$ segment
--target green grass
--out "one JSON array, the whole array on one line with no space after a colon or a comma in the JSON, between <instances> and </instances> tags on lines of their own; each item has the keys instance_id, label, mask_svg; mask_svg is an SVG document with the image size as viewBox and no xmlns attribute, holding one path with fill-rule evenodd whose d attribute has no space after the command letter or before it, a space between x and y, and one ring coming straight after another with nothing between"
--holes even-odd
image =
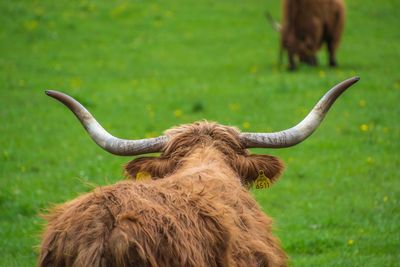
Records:
<instances>
[{"instance_id":1,"label":"green grass","mask_svg":"<svg viewBox=\"0 0 400 267\"><path fill-rule=\"evenodd\" d=\"M400 266L400 182L399 178L400 60L399 2L395 0L349 0L347 24L338 56L340 68L327 69L326 53L321 51L319 57L321 65L317 68L302 67L296 73L289 73L276 65L278 54L278 36L266 22L263 14L266 9L279 18L279 1L142 1L4 1L0 3L0 266L31 266L35 264L40 233L43 223L38 215L54 203L61 203L91 189L91 184L100 185L109 184L122 179L122 166L130 158L116 157L105 153L93 143L70 112L44 94L44 89L54 89L66 92L83 102L112 134L127 138L137 138L157 135L174 125L206 119L240 127L245 131L271 131L284 129L298 122L326 90L336 83L351 76L359 75L362 80L340 98L318 131L307 141L296 147L278 150L253 150L258 153L270 153L283 159L288 167L282 179L267 191L252 191L265 211L276 220L277 233L294 266Z\"/></svg>"}]
</instances>

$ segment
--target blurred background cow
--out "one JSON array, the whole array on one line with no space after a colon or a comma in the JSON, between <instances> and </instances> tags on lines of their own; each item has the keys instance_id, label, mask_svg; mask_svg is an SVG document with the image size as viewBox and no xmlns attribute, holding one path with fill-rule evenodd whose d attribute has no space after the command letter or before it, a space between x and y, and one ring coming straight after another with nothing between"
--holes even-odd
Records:
<instances>
[{"instance_id":1,"label":"blurred background cow","mask_svg":"<svg viewBox=\"0 0 400 267\"><path fill-rule=\"evenodd\" d=\"M285 50L288 54L289 70L296 70L296 61L298 60L303 63L313 66L317 65L317 52L323 44L326 44L329 58L329 65L333 67L337 66L336 53L341 37L345 21L345 8L343 0L283 0L282 25L272 20L272 17L267 13L268 18L272 23L273 27L281 33L281 53Z\"/></svg>"}]
</instances>

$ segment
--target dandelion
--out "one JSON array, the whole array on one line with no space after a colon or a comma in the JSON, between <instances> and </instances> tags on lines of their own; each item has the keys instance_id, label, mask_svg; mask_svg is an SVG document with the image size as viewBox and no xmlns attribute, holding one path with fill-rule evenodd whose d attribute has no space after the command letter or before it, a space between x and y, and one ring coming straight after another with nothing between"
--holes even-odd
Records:
<instances>
[{"instance_id":1,"label":"dandelion","mask_svg":"<svg viewBox=\"0 0 400 267\"><path fill-rule=\"evenodd\" d=\"M360 129L362 132L366 132L369 131L369 126L366 124L362 124L361 126L360 124Z\"/></svg>"},{"instance_id":2,"label":"dandelion","mask_svg":"<svg viewBox=\"0 0 400 267\"><path fill-rule=\"evenodd\" d=\"M174 13L172 11L168 10L164 13L165 17L170 18L174 16Z\"/></svg>"},{"instance_id":3,"label":"dandelion","mask_svg":"<svg viewBox=\"0 0 400 267\"><path fill-rule=\"evenodd\" d=\"M253 65L250 69L250 71L249 69L250 73L254 74L257 73L258 69L258 66L257 65Z\"/></svg>"},{"instance_id":4,"label":"dandelion","mask_svg":"<svg viewBox=\"0 0 400 267\"><path fill-rule=\"evenodd\" d=\"M81 86L81 80L78 78L73 78L75 79L71 79L70 82L70 86L73 88L80 88Z\"/></svg>"},{"instance_id":5,"label":"dandelion","mask_svg":"<svg viewBox=\"0 0 400 267\"><path fill-rule=\"evenodd\" d=\"M150 105L146 105L146 110L149 117L149 118L153 118L155 117L155 113L152 106Z\"/></svg>"},{"instance_id":6,"label":"dandelion","mask_svg":"<svg viewBox=\"0 0 400 267\"><path fill-rule=\"evenodd\" d=\"M20 87L24 87L26 83L25 80L21 79L22 80L19 80L18 84Z\"/></svg>"},{"instance_id":7,"label":"dandelion","mask_svg":"<svg viewBox=\"0 0 400 267\"><path fill-rule=\"evenodd\" d=\"M246 121L245 123L244 121L242 125L244 129L246 129L250 128L250 123Z\"/></svg>"},{"instance_id":8,"label":"dandelion","mask_svg":"<svg viewBox=\"0 0 400 267\"><path fill-rule=\"evenodd\" d=\"M238 111L240 108L240 104L235 103L231 103L230 105L229 103L229 109L232 111Z\"/></svg>"},{"instance_id":9,"label":"dandelion","mask_svg":"<svg viewBox=\"0 0 400 267\"><path fill-rule=\"evenodd\" d=\"M394 86L396 90L397 89L400 89L400 81L397 81Z\"/></svg>"},{"instance_id":10,"label":"dandelion","mask_svg":"<svg viewBox=\"0 0 400 267\"><path fill-rule=\"evenodd\" d=\"M337 70L336 73L337 76L343 76L344 75L343 71L339 70Z\"/></svg>"},{"instance_id":11,"label":"dandelion","mask_svg":"<svg viewBox=\"0 0 400 267\"><path fill-rule=\"evenodd\" d=\"M359 102L359 106L362 108L364 108L366 105L366 101L363 99L362 98Z\"/></svg>"},{"instance_id":12,"label":"dandelion","mask_svg":"<svg viewBox=\"0 0 400 267\"><path fill-rule=\"evenodd\" d=\"M153 21L155 22L153 23L155 27L160 28L162 26L162 22L159 20L155 20L157 21Z\"/></svg>"},{"instance_id":13,"label":"dandelion","mask_svg":"<svg viewBox=\"0 0 400 267\"><path fill-rule=\"evenodd\" d=\"M135 79L131 81L132 86L137 86L138 84L138 80Z\"/></svg>"},{"instance_id":14,"label":"dandelion","mask_svg":"<svg viewBox=\"0 0 400 267\"><path fill-rule=\"evenodd\" d=\"M37 28L38 24L38 21L34 20L28 20L30 21L26 21L24 24L24 26L25 30L29 31L33 31Z\"/></svg>"},{"instance_id":15,"label":"dandelion","mask_svg":"<svg viewBox=\"0 0 400 267\"><path fill-rule=\"evenodd\" d=\"M181 109L178 109L173 112L174 116L178 118L182 117L183 113Z\"/></svg>"},{"instance_id":16,"label":"dandelion","mask_svg":"<svg viewBox=\"0 0 400 267\"><path fill-rule=\"evenodd\" d=\"M321 70L319 72L319 76L320 78L324 78L326 75L325 71Z\"/></svg>"},{"instance_id":17,"label":"dandelion","mask_svg":"<svg viewBox=\"0 0 400 267\"><path fill-rule=\"evenodd\" d=\"M349 246L352 246L354 244L354 240L350 239L349 239L347 243L348 243Z\"/></svg>"},{"instance_id":18,"label":"dandelion","mask_svg":"<svg viewBox=\"0 0 400 267\"><path fill-rule=\"evenodd\" d=\"M156 13L158 11L159 11L160 8L158 4L155 3L151 5L150 8L151 12Z\"/></svg>"},{"instance_id":19,"label":"dandelion","mask_svg":"<svg viewBox=\"0 0 400 267\"><path fill-rule=\"evenodd\" d=\"M119 5L118 5L114 8L111 10L110 14L112 17L116 17L121 15L122 14L127 10L128 6L128 4L127 3L123 3Z\"/></svg>"},{"instance_id":20,"label":"dandelion","mask_svg":"<svg viewBox=\"0 0 400 267\"><path fill-rule=\"evenodd\" d=\"M191 32L185 32L184 35L185 39L191 39L193 37L193 33Z\"/></svg>"},{"instance_id":21,"label":"dandelion","mask_svg":"<svg viewBox=\"0 0 400 267\"><path fill-rule=\"evenodd\" d=\"M26 172L27 169L26 166L22 165L18 168L21 170L19 171L23 173Z\"/></svg>"},{"instance_id":22,"label":"dandelion","mask_svg":"<svg viewBox=\"0 0 400 267\"><path fill-rule=\"evenodd\" d=\"M35 15L40 17L41 16L44 14L45 10L43 8L39 7L35 8L34 11Z\"/></svg>"},{"instance_id":23,"label":"dandelion","mask_svg":"<svg viewBox=\"0 0 400 267\"><path fill-rule=\"evenodd\" d=\"M152 138L157 136L157 133L153 131L151 132L149 132L145 134L145 138Z\"/></svg>"},{"instance_id":24,"label":"dandelion","mask_svg":"<svg viewBox=\"0 0 400 267\"><path fill-rule=\"evenodd\" d=\"M371 164L375 163L374 162L374 160L370 155L368 158L367 156L366 163Z\"/></svg>"}]
</instances>

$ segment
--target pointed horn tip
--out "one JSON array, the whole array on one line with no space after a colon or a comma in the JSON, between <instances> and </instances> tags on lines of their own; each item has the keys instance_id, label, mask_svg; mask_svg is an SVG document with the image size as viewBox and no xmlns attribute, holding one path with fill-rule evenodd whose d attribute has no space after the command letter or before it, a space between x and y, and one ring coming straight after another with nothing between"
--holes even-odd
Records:
<instances>
[{"instance_id":1,"label":"pointed horn tip","mask_svg":"<svg viewBox=\"0 0 400 267\"><path fill-rule=\"evenodd\" d=\"M45 90L45 94L49 96L54 96L57 92L58 91L52 90Z\"/></svg>"},{"instance_id":2,"label":"pointed horn tip","mask_svg":"<svg viewBox=\"0 0 400 267\"><path fill-rule=\"evenodd\" d=\"M360 80L360 77L359 76L356 76L349 78L346 80L345 80L339 84L337 85L340 87L345 90L349 88L351 86L356 83Z\"/></svg>"},{"instance_id":3,"label":"pointed horn tip","mask_svg":"<svg viewBox=\"0 0 400 267\"><path fill-rule=\"evenodd\" d=\"M54 90L45 90L45 94L49 96L62 102L65 102L63 101L61 100L69 97L69 96L61 92Z\"/></svg>"},{"instance_id":4,"label":"pointed horn tip","mask_svg":"<svg viewBox=\"0 0 400 267\"><path fill-rule=\"evenodd\" d=\"M347 81L351 83L352 84L353 84L359 81L360 79L360 77L359 76L355 76L353 77L348 79Z\"/></svg>"}]
</instances>

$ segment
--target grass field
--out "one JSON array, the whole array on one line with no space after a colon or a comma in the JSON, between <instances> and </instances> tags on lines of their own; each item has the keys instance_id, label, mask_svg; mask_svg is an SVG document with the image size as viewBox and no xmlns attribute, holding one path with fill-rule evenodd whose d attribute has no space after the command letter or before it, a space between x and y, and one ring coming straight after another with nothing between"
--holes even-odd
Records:
<instances>
[{"instance_id":1,"label":"grass field","mask_svg":"<svg viewBox=\"0 0 400 267\"><path fill-rule=\"evenodd\" d=\"M123 179L121 166L130 159L109 155L94 144L70 112L44 94L44 89L54 89L66 92L80 100L110 132L120 137L133 138L155 136L174 125L206 119L240 127L244 131L273 131L287 128L300 121L324 92L337 82L357 74L362 79L338 100L320 128L310 139L296 147L278 150L254 150L255 153L268 153L284 159L287 167L282 179L267 191L252 191L264 210L276 220L276 231L294 266L400 266L400 126L400 33L399 28L400 2L396 0L347 0L348 18L341 46L338 53L339 69L327 68L326 52L319 53L320 68L301 67L299 71L290 73L277 66L278 50L278 35L267 23L263 14L268 9L276 18L280 16L280 1L178 1L2 1L0 6L0 266L34 266L37 256L37 247L43 223L38 214L54 203L61 203L89 190L95 185L105 185Z\"/></svg>"}]
</instances>

